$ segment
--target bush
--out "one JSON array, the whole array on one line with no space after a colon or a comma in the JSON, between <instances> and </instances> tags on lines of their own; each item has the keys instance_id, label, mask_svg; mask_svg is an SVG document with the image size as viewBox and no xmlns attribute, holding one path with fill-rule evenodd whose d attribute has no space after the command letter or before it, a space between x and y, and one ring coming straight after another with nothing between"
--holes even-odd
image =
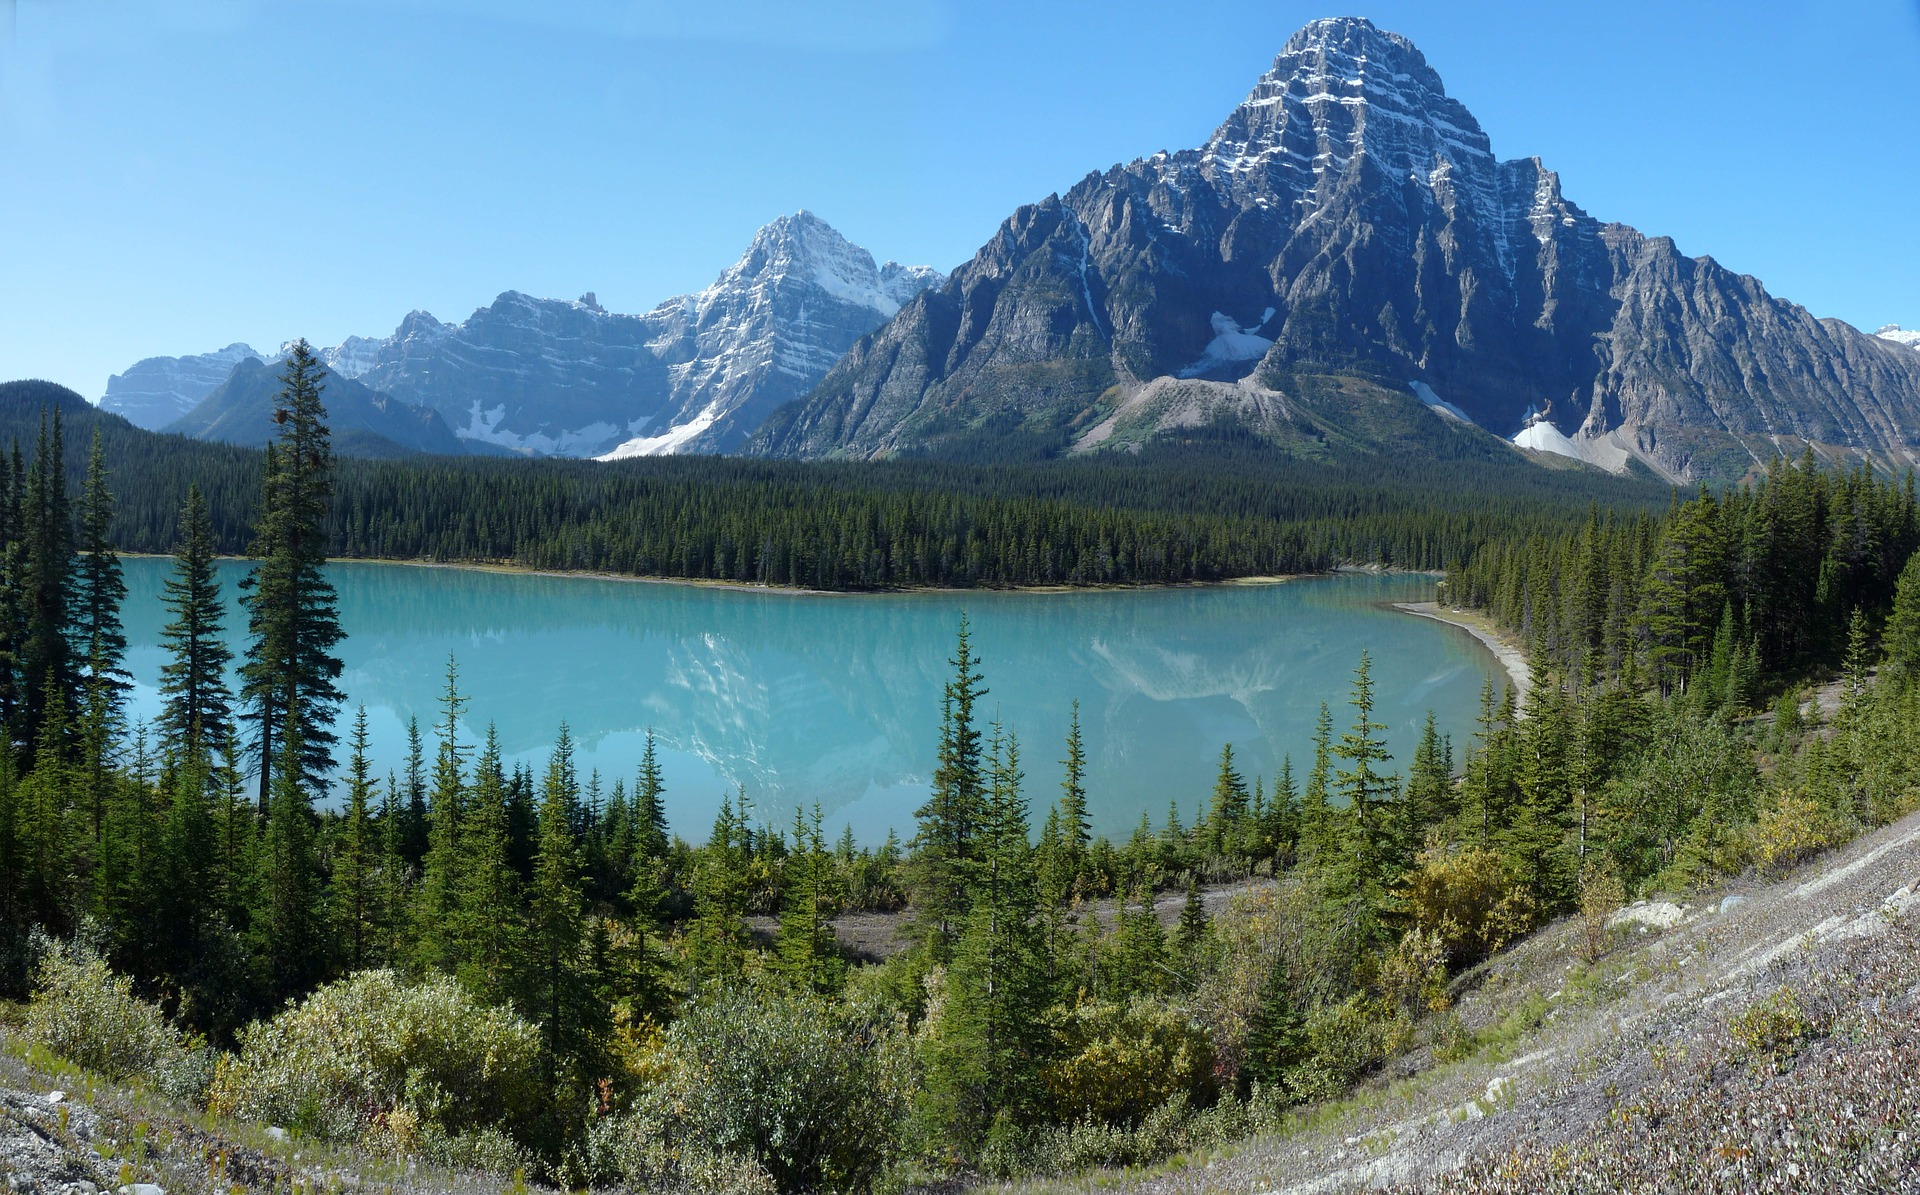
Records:
<instances>
[{"instance_id":1,"label":"bush","mask_svg":"<svg viewBox=\"0 0 1920 1195\"><path fill-rule=\"evenodd\" d=\"M1798 790L1778 791L1759 817L1752 830L1753 861L1763 874L1776 878L1821 852L1846 840L1845 828L1835 824L1832 816L1816 802Z\"/></svg>"},{"instance_id":2,"label":"bush","mask_svg":"<svg viewBox=\"0 0 1920 1195\"><path fill-rule=\"evenodd\" d=\"M114 974L100 956L85 946L51 943L36 969L35 990L27 1014L26 1035L62 1058L114 1080L141 1077L161 1081L188 1067L190 1052L159 1006L134 996L129 978Z\"/></svg>"},{"instance_id":3,"label":"bush","mask_svg":"<svg viewBox=\"0 0 1920 1195\"><path fill-rule=\"evenodd\" d=\"M1469 967L1532 929L1536 917L1531 899L1525 889L1510 883L1499 853L1481 847L1451 848L1437 845L1422 851L1406 878L1408 912L1418 928L1438 935L1451 964L1458 968Z\"/></svg>"},{"instance_id":4,"label":"bush","mask_svg":"<svg viewBox=\"0 0 1920 1195\"><path fill-rule=\"evenodd\" d=\"M1059 1015L1053 1031L1061 1057L1041 1074L1060 1119L1091 1118L1107 1124L1138 1124L1153 1110L1180 1095L1202 1105L1214 1096L1213 1053L1205 1032L1186 1012L1150 1001L1137 1000L1131 1003L1087 1002Z\"/></svg>"},{"instance_id":5,"label":"bush","mask_svg":"<svg viewBox=\"0 0 1920 1195\"><path fill-rule=\"evenodd\" d=\"M319 989L303 1002L241 1032L238 1056L224 1061L214 1076L209 1104L215 1111L274 1123L331 1140L366 1138L403 1147L447 1148L445 1138L497 1129L522 1138L541 1110L536 1029L506 1011L482 1006L450 978L434 977L414 986L402 983L391 971L366 971Z\"/></svg>"},{"instance_id":6,"label":"bush","mask_svg":"<svg viewBox=\"0 0 1920 1195\"><path fill-rule=\"evenodd\" d=\"M655 1053L637 1068L645 1083L629 1114L596 1124L589 1137L587 1169L598 1177L624 1180L637 1186L678 1190L866 1190L899 1153L912 1084L911 1057L902 1028L878 1016L805 993L736 991L704 999L665 1032Z\"/></svg>"}]
</instances>

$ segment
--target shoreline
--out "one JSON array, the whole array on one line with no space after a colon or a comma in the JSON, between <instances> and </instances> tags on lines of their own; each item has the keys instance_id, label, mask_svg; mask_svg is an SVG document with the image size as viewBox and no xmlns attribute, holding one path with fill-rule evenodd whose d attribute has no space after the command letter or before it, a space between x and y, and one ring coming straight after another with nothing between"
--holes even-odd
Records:
<instances>
[{"instance_id":1,"label":"shoreline","mask_svg":"<svg viewBox=\"0 0 1920 1195\"><path fill-rule=\"evenodd\" d=\"M1392 603L1393 608L1407 614L1432 620L1463 630L1487 648L1506 672L1514 690L1517 703L1524 703L1530 689L1530 667L1524 651L1485 619L1465 610L1443 606L1436 601Z\"/></svg>"},{"instance_id":2,"label":"shoreline","mask_svg":"<svg viewBox=\"0 0 1920 1195\"><path fill-rule=\"evenodd\" d=\"M1097 584L1093 585L1054 584L1001 586L913 586L852 590L834 590L700 578L648 576L587 570L544 569L494 561L446 561L368 557L331 557L326 563L467 571L505 575L678 586L747 593L848 598L926 594L1062 594L1265 586L1374 570L1335 569L1328 572L1239 577L1211 581ZM118 552L122 558L172 559L169 553ZM224 555L215 558L224 561L249 561L252 557Z\"/></svg>"}]
</instances>

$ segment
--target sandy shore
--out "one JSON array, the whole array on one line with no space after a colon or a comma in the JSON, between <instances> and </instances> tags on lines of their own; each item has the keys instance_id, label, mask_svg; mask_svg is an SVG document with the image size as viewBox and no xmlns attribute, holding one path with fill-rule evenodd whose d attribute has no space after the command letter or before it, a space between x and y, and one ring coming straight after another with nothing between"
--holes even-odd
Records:
<instances>
[{"instance_id":1,"label":"sandy shore","mask_svg":"<svg viewBox=\"0 0 1920 1195\"><path fill-rule=\"evenodd\" d=\"M1431 619L1457 627L1470 634L1488 649L1505 669L1519 701L1524 702L1530 688L1530 669L1525 654L1517 644L1499 631L1491 621L1474 612L1443 606L1436 602L1394 603L1395 608L1412 615Z\"/></svg>"}]
</instances>

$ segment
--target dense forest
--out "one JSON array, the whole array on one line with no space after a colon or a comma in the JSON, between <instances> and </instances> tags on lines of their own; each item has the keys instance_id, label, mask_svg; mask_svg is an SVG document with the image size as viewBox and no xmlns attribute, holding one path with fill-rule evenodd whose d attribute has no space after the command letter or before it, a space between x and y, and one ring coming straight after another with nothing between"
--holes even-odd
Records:
<instances>
[{"instance_id":1,"label":"dense forest","mask_svg":"<svg viewBox=\"0 0 1920 1195\"><path fill-rule=\"evenodd\" d=\"M333 556L509 562L523 566L834 589L1183 582L1319 571L1346 564L1443 570L1489 538L1576 526L1590 503L1630 512L1658 509L1666 489L1585 472L1534 468L1517 459L1287 461L1240 433L1200 428L1187 440L1143 452L1028 465L965 465L927 460L869 463L793 463L714 458L670 458L616 462L428 457L337 461L325 532ZM0 385L0 440L32 441L41 404L57 405L69 423L68 477L79 483L86 439L98 429L120 501L114 543L123 551L165 553L178 541L180 504L190 478L206 496L217 551L246 552L257 513L260 452L142 431L47 383Z\"/></svg>"},{"instance_id":2,"label":"dense forest","mask_svg":"<svg viewBox=\"0 0 1920 1195\"><path fill-rule=\"evenodd\" d=\"M346 714L336 653L341 634L323 569L343 493L311 375L297 354L287 382L281 440L251 462L247 650L236 662L220 646L213 503L195 485L178 502L161 724L146 731L124 724L116 528L126 511L104 435L92 441L70 498L61 414L48 411L0 477L0 717L0 975L29 1039L65 1057L212 1109L316 1138L581 1184L748 1191L897 1189L1149 1159L1286 1125L1295 1108L1343 1093L1416 1044L1445 1060L1482 1047L1448 1010L1449 979L1552 918L1581 916L1589 960L1608 951L1607 915L1632 896L1779 870L1915 807L1920 786L1920 567L1910 486L1783 465L1760 486L1639 512L1552 517L1488 542L1446 584L1536 643L1528 697L1486 689L1473 741L1454 745L1429 729L1408 760L1388 757L1364 653L1345 708L1321 710L1313 753L1268 777L1243 775L1231 748L1194 766L1194 788L1122 842L1090 836L1080 725L1012 728L986 720L993 668L959 625L942 700L936 773L908 836L875 847L825 839L818 814L761 826L743 793L707 828L670 828L652 755L633 777L580 776L564 723L544 769L505 768L493 738L462 739L470 713L451 659L440 714L390 781L370 775L363 718ZM834 919L855 909L897 916L909 945L882 959L842 945ZM1030 793L1020 763L1040 748L1067 765L1057 793ZM1799 684L1838 677L1833 711L1799 701ZM335 772L345 777L343 807L316 804Z\"/></svg>"}]
</instances>

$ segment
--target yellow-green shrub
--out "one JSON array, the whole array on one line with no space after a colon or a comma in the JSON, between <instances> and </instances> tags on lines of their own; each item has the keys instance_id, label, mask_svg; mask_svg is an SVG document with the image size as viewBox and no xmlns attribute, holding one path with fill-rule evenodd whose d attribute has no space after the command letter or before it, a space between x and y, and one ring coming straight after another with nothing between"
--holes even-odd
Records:
<instances>
[{"instance_id":1,"label":"yellow-green shrub","mask_svg":"<svg viewBox=\"0 0 1920 1195\"><path fill-rule=\"evenodd\" d=\"M189 1052L158 1006L134 996L129 978L112 973L104 960L85 947L56 942L49 947L38 968L32 1000L26 1015L27 1036L66 1060L116 1080L137 1076L155 1078L183 1064Z\"/></svg>"},{"instance_id":2,"label":"yellow-green shrub","mask_svg":"<svg viewBox=\"0 0 1920 1195\"><path fill-rule=\"evenodd\" d=\"M1754 863L1766 875L1779 875L1819 853L1845 840L1845 830L1819 803L1797 790L1782 790L1774 793L1772 799L1762 811L1752 830L1751 841Z\"/></svg>"},{"instance_id":3,"label":"yellow-green shrub","mask_svg":"<svg viewBox=\"0 0 1920 1195\"><path fill-rule=\"evenodd\" d=\"M1459 968L1473 964L1531 929L1536 916L1532 902L1525 889L1510 884L1499 854L1481 846L1461 849L1431 847L1421 853L1406 878L1406 907L1417 927L1438 934L1452 963Z\"/></svg>"},{"instance_id":4,"label":"yellow-green shrub","mask_svg":"<svg viewBox=\"0 0 1920 1195\"><path fill-rule=\"evenodd\" d=\"M1087 1002L1061 1014L1054 1027L1060 1055L1042 1074L1057 1114L1068 1121L1091 1117L1107 1123L1133 1124L1178 1095L1202 1104L1214 1094L1213 1051L1205 1031L1187 1013L1160 1003L1137 1000L1131 1003Z\"/></svg>"},{"instance_id":5,"label":"yellow-green shrub","mask_svg":"<svg viewBox=\"0 0 1920 1195\"><path fill-rule=\"evenodd\" d=\"M450 1135L495 1129L514 1134L528 1127L540 1109L537 1030L509 1012L480 1005L451 979L438 976L410 986L389 971L366 971L317 990L303 1002L241 1032L238 1055L223 1062L214 1079L209 1102L215 1111L275 1123L333 1140L385 1135L399 1145L413 1145L417 1136Z\"/></svg>"}]
</instances>

